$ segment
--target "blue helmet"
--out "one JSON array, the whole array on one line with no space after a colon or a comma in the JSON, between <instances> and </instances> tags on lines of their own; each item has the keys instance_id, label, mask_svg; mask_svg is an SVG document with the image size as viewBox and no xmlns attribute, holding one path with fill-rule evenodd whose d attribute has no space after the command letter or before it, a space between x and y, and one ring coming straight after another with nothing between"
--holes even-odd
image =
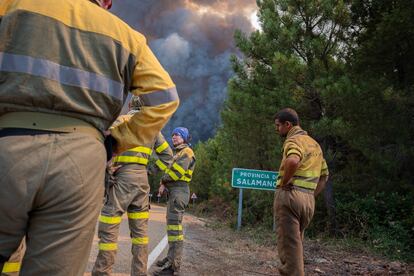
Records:
<instances>
[{"instance_id":1,"label":"blue helmet","mask_svg":"<svg viewBox=\"0 0 414 276\"><path fill-rule=\"evenodd\" d=\"M173 130L172 135L176 134L181 136L183 139L185 143L189 143L191 139L191 137L187 128L183 127L178 127Z\"/></svg>"}]
</instances>

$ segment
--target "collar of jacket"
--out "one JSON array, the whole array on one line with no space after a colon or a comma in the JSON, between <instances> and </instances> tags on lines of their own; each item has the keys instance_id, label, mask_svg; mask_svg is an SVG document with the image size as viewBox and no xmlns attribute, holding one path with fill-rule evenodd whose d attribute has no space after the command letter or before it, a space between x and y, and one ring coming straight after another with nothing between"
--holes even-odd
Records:
<instances>
[{"instance_id":1,"label":"collar of jacket","mask_svg":"<svg viewBox=\"0 0 414 276\"><path fill-rule=\"evenodd\" d=\"M182 150L183 149L190 146L187 145L189 144L184 143L182 144L181 144L176 147L175 148L175 149L177 152Z\"/></svg>"},{"instance_id":2,"label":"collar of jacket","mask_svg":"<svg viewBox=\"0 0 414 276\"><path fill-rule=\"evenodd\" d=\"M288 139L294 136L299 135L307 135L307 132L300 128L302 127L299 126L295 126L291 128L286 137L286 139Z\"/></svg>"}]
</instances>

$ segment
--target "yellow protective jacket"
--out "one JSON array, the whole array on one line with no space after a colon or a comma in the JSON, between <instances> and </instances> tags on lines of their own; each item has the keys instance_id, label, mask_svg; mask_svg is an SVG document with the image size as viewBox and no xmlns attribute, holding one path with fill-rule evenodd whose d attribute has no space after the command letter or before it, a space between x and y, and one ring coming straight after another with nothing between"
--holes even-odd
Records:
<instances>
[{"instance_id":1,"label":"yellow protective jacket","mask_svg":"<svg viewBox=\"0 0 414 276\"><path fill-rule=\"evenodd\" d=\"M155 152L156 164L161 170L165 172L172 162L173 158L173 152L168 143L165 139L161 132L160 132L152 143L141 145L128 150L114 157L113 162L114 166L120 166L130 164L138 164L142 165L147 166L151 155ZM114 126L118 125L127 120L137 112L131 112L127 115L122 115L118 117L114 124Z\"/></svg>"},{"instance_id":2,"label":"yellow protective jacket","mask_svg":"<svg viewBox=\"0 0 414 276\"><path fill-rule=\"evenodd\" d=\"M0 116L12 112L38 112L68 116L87 122L102 132L108 129L119 114L129 90L143 99L144 107L127 121L111 129L112 136L117 140L119 152L153 141L156 136L177 108L179 101L175 86L168 74L162 67L147 45L145 37L131 28L120 19L92 2L85 0L0 0Z\"/></svg>"},{"instance_id":3,"label":"yellow protective jacket","mask_svg":"<svg viewBox=\"0 0 414 276\"><path fill-rule=\"evenodd\" d=\"M181 181L189 183L191 181L195 166L196 159L193 150L186 144L181 144L175 148L176 153L175 153L171 167L168 169L161 179L161 182L164 184L177 181Z\"/></svg>"},{"instance_id":4,"label":"yellow protective jacket","mask_svg":"<svg viewBox=\"0 0 414 276\"><path fill-rule=\"evenodd\" d=\"M161 171L166 172L171 165L173 161L173 152L167 141L165 140L164 136L160 133L156 140L154 147L155 153L154 158L155 156L155 163L156 165Z\"/></svg>"},{"instance_id":5,"label":"yellow protective jacket","mask_svg":"<svg viewBox=\"0 0 414 276\"><path fill-rule=\"evenodd\" d=\"M291 183L296 186L312 190L315 190L319 180L320 176L329 174L327 165L320 147L318 143L314 139L307 135L306 131L302 130L299 126L294 126L289 132L283 146L283 155L278 178L276 185L280 186L282 177L284 174L284 164L287 157L293 154L299 156L300 160L299 166L293 177Z\"/></svg>"}]
</instances>

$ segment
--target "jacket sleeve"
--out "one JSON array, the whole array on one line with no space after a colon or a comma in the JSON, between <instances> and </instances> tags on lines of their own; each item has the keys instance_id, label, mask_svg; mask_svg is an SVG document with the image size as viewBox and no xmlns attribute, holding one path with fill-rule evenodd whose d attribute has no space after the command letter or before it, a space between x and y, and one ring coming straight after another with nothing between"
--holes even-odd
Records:
<instances>
[{"instance_id":1,"label":"jacket sleeve","mask_svg":"<svg viewBox=\"0 0 414 276\"><path fill-rule=\"evenodd\" d=\"M326 160L324 158L322 162L321 172L321 176L328 176L329 174L329 172Z\"/></svg>"},{"instance_id":2,"label":"jacket sleeve","mask_svg":"<svg viewBox=\"0 0 414 276\"><path fill-rule=\"evenodd\" d=\"M3 16L6 14L9 7L12 1L13 0L2 0L0 6L0 24L1 24Z\"/></svg>"},{"instance_id":3,"label":"jacket sleeve","mask_svg":"<svg viewBox=\"0 0 414 276\"><path fill-rule=\"evenodd\" d=\"M12 1L13 0L2 0L0 4L0 21L2 16L3 17L7 12Z\"/></svg>"},{"instance_id":4,"label":"jacket sleeve","mask_svg":"<svg viewBox=\"0 0 414 276\"><path fill-rule=\"evenodd\" d=\"M284 146L284 153L283 153L286 158L293 154L296 155L302 160L303 156L303 150L297 142L290 140L288 142L287 140Z\"/></svg>"},{"instance_id":5,"label":"jacket sleeve","mask_svg":"<svg viewBox=\"0 0 414 276\"><path fill-rule=\"evenodd\" d=\"M153 142L157 135L168 121L179 105L179 100L175 85L168 74L162 67L146 43L144 43L139 54L132 78L132 83L129 90L135 95L140 96L144 105L140 111L136 113L126 122L110 128L111 134L118 142L117 149L118 153L137 146Z\"/></svg>"},{"instance_id":6,"label":"jacket sleeve","mask_svg":"<svg viewBox=\"0 0 414 276\"><path fill-rule=\"evenodd\" d=\"M166 141L164 137L160 132L156 139L154 147L155 155L155 163L159 170L166 172L169 167L170 167L173 160L173 152L167 141Z\"/></svg>"},{"instance_id":7,"label":"jacket sleeve","mask_svg":"<svg viewBox=\"0 0 414 276\"><path fill-rule=\"evenodd\" d=\"M195 157L193 151L189 148L187 148L182 150L177 158L172 164L171 166L163 176L161 179L161 183L166 183L176 181L178 180L185 175L186 172L189 168Z\"/></svg>"}]
</instances>

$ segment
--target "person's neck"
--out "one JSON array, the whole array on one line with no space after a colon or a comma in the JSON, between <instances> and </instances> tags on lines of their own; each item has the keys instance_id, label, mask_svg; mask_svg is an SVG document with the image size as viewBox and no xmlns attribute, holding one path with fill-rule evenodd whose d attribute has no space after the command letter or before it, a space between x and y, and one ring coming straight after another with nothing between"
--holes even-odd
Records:
<instances>
[{"instance_id":1,"label":"person's neck","mask_svg":"<svg viewBox=\"0 0 414 276\"><path fill-rule=\"evenodd\" d=\"M300 134L306 134L306 132L298 125L296 125L291 128L287 134L286 138L292 137L292 136Z\"/></svg>"}]
</instances>

